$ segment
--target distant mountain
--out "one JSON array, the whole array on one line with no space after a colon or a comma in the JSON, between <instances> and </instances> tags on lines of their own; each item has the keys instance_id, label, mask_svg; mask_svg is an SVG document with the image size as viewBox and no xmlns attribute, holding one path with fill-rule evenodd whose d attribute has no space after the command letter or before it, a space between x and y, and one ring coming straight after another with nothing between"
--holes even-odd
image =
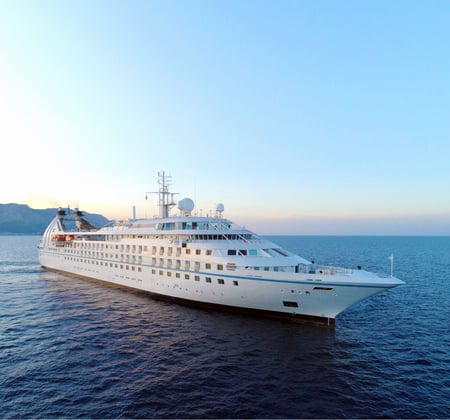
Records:
<instances>
[{"instance_id":1,"label":"distant mountain","mask_svg":"<svg viewBox=\"0 0 450 420\"><path fill-rule=\"evenodd\" d=\"M0 234L42 234L50 222L55 216L57 208L39 209L31 209L28 205L11 203L9 204L0 204ZM102 215L83 212L87 220L92 224L99 227L100 227L109 221Z\"/></svg>"}]
</instances>

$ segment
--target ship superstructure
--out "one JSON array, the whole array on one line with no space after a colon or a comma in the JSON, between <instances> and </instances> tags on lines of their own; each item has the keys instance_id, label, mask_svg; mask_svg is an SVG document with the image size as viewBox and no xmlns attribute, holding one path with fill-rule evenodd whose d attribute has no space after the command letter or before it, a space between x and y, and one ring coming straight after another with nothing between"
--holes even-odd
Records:
<instances>
[{"instance_id":1,"label":"ship superstructure","mask_svg":"<svg viewBox=\"0 0 450 420\"><path fill-rule=\"evenodd\" d=\"M193 215L194 203L190 198L178 201L179 215L172 217L168 214L175 203L168 187L168 179L163 172L160 176L159 202L160 214L158 218L116 221L99 228L92 226L76 208L71 216L67 210L58 209L57 214L44 232L39 245L39 259L42 266L48 269L115 284L147 292L158 297L194 305L209 306L228 310L252 312L264 315L294 319L298 318L333 325L337 315L355 303L403 283L393 276L384 278L364 270L319 266L222 217L225 206L218 204L214 216L201 217ZM67 229L66 222L75 221L75 228Z\"/></svg>"}]
</instances>

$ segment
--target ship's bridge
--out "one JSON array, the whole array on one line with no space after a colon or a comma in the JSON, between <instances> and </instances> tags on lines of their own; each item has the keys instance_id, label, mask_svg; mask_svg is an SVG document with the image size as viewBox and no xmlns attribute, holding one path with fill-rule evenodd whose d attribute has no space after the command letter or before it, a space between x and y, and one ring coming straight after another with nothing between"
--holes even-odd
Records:
<instances>
[{"instance_id":1,"label":"ship's bridge","mask_svg":"<svg viewBox=\"0 0 450 420\"><path fill-rule=\"evenodd\" d=\"M159 222L156 226L156 230L162 230L166 231L171 230L211 230L216 231L231 230L232 224L230 221L222 219L202 218L180 218L179 220Z\"/></svg>"},{"instance_id":2,"label":"ship's bridge","mask_svg":"<svg viewBox=\"0 0 450 420\"><path fill-rule=\"evenodd\" d=\"M189 218L185 217L172 217L174 218L154 219L139 219L134 221L130 224L130 228L148 228L160 231L182 231L191 230L211 231L218 232L234 230L242 230L244 229L234 224L229 220L220 218L202 217Z\"/></svg>"}]
</instances>

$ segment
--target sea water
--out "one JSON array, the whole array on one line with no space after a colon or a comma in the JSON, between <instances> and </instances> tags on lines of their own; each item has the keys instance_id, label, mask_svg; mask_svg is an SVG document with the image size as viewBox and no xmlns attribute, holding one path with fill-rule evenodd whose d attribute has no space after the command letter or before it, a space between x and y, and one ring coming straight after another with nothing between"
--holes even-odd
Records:
<instances>
[{"instance_id":1,"label":"sea water","mask_svg":"<svg viewBox=\"0 0 450 420\"><path fill-rule=\"evenodd\" d=\"M38 236L0 236L0 418L380 418L450 418L450 237L313 237L287 236L269 238L288 249L316 262L351 267L361 265L364 269L390 274L390 255L394 254L394 274L407 284L365 301L349 309L338 317L335 329L194 308L158 301L144 295L46 271L39 266L37 252Z\"/></svg>"}]
</instances>

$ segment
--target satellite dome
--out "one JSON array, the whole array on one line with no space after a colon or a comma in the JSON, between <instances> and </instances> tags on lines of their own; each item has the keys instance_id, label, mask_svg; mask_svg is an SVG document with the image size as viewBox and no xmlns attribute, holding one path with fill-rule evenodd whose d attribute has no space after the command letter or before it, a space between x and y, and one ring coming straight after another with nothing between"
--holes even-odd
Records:
<instances>
[{"instance_id":1,"label":"satellite dome","mask_svg":"<svg viewBox=\"0 0 450 420\"><path fill-rule=\"evenodd\" d=\"M218 205L217 203L216 210L218 213L222 213L224 210L224 204L220 203Z\"/></svg>"},{"instance_id":2,"label":"satellite dome","mask_svg":"<svg viewBox=\"0 0 450 420\"><path fill-rule=\"evenodd\" d=\"M178 208L181 212L182 214L187 215L185 214L190 214L194 208L194 203L192 199L188 198L184 198L178 202Z\"/></svg>"}]
</instances>

